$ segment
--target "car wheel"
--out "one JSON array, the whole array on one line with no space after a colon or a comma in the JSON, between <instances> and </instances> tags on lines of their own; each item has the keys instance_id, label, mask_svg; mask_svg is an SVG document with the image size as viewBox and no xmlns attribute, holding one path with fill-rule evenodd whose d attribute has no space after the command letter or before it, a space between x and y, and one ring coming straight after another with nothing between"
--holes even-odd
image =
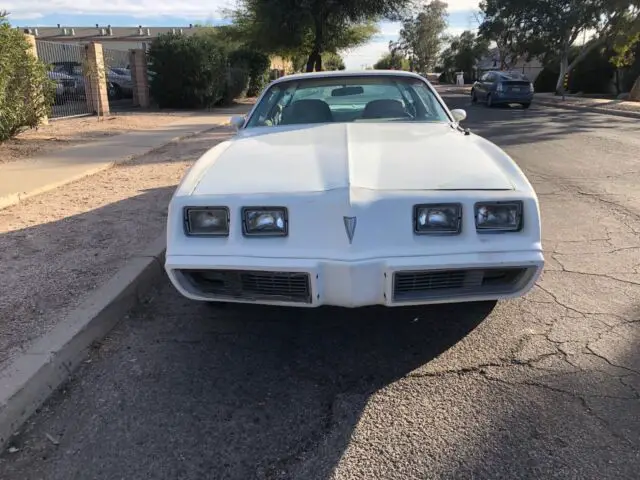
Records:
<instances>
[{"instance_id":1,"label":"car wheel","mask_svg":"<svg viewBox=\"0 0 640 480\"><path fill-rule=\"evenodd\" d=\"M531 104L529 103L523 103L522 106L524 109L528 109L529 108Z\"/></svg>"},{"instance_id":2,"label":"car wheel","mask_svg":"<svg viewBox=\"0 0 640 480\"><path fill-rule=\"evenodd\" d=\"M477 96L475 90L472 90L471 93L471 102L475 104L478 101Z\"/></svg>"},{"instance_id":3,"label":"car wheel","mask_svg":"<svg viewBox=\"0 0 640 480\"><path fill-rule=\"evenodd\" d=\"M494 106L491 94L488 94L486 99L486 103L487 107L492 108Z\"/></svg>"}]
</instances>

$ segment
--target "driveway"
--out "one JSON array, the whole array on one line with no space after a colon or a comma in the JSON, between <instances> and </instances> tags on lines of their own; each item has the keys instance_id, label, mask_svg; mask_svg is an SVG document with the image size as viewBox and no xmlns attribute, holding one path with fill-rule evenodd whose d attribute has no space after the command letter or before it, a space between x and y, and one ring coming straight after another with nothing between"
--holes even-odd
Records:
<instances>
[{"instance_id":1,"label":"driveway","mask_svg":"<svg viewBox=\"0 0 640 480\"><path fill-rule=\"evenodd\" d=\"M0 456L0 478L8 480L260 478L264 479L563 478L596 479L636 478L640 465L640 130L637 121L612 116L535 107L528 110L468 106L468 96L445 96L451 107L468 108L469 120L464 124L505 148L529 176L540 197L547 267L536 289L525 298L493 305L467 304L408 309L300 310L231 307L223 309L184 300L165 282L99 346L65 389L55 394L12 444L14 452Z\"/></svg>"}]
</instances>

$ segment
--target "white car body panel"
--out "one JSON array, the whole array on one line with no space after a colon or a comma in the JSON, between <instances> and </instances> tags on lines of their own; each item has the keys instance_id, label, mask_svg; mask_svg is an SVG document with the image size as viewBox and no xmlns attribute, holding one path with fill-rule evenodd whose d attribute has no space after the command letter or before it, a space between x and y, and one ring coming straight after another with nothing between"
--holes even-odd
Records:
<instances>
[{"instance_id":1,"label":"white car body panel","mask_svg":"<svg viewBox=\"0 0 640 480\"><path fill-rule=\"evenodd\" d=\"M330 190L351 187L378 190L464 190L479 189L512 190L514 186L508 175L479 142L466 138L445 124L351 123L322 124L313 128L289 128L270 133L273 127L252 128L242 132L198 180L191 194L201 195L213 192L220 194L289 193ZM449 161L444 162L441 155L444 150ZM265 161L264 151L269 151L269 159Z\"/></svg>"},{"instance_id":2,"label":"white car body panel","mask_svg":"<svg viewBox=\"0 0 640 480\"><path fill-rule=\"evenodd\" d=\"M378 305L392 306L501 299L521 296L531 289L543 269L539 204L534 189L516 164L500 148L476 135L465 135L454 126L444 123L356 122L240 129L239 134L206 152L187 173L176 190L168 209L166 271L177 290L189 299L309 307L328 305L351 307ZM247 294L231 296L210 295L189 279L183 270L205 271L230 270L245 272L301 272L309 276L307 301ZM524 273L507 291L462 289L457 292L400 298L394 289L394 275L414 271L428 272L463 269L472 275L484 268L520 268ZM480 235L475 229L474 206L477 201L505 201L522 200L524 221L521 231ZM462 203L462 230L457 235L416 235L413 229L413 205L425 203ZM289 236L263 238L243 236L241 210L245 206L280 206L288 208ZM230 213L230 232L228 237L190 237L185 234L183 208L196 206L226 206ZM356 217L351 241L347 232L347 218ZM392 72L399 75L421 77L407 72ZM327 76L335 73L321 72L308 75Z\"/></svg>"}]
</instances>

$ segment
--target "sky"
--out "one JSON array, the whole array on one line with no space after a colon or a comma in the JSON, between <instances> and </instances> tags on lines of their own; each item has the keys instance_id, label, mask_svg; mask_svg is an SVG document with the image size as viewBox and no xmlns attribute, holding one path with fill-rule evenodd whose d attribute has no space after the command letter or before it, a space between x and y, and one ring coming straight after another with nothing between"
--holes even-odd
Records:
<instances>
[{"instance_id":1,"label":"sky","mask_svg":"<svg viewBox=\"0 0 640 480\"><path fill-rule=\"evenodd\" d=\"M183 0L179 2L172 0L105 0L4 0L1 8L9 12L12 25L21 27L64 26L84 26L99 25L152 27L157 26L187 26L193 23L204 23L217 24L226 23L223 12L225 8L234 8L235 0ZM387 52L389 40L397 40L400 23L380 22L380 33L366 45L343 53L343 58L348 69L360 69L372 65ZM467 29L475 30L478 26L473 14L478 11L479 0L448 0L449 33L458 34Z\"/></svg>"}]
</instances>

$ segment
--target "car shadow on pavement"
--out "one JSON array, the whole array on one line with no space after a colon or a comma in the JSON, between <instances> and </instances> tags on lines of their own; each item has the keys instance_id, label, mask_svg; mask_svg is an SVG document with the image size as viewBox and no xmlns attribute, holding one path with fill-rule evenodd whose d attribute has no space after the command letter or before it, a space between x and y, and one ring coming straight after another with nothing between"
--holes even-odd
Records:
<instances>
[{"instance_id":1,"label":"car shadow on pavement","mask_svg":"<svg viewBox=\"0 0 640 480\"><path fill-rule=\"evenodd\" d=\"M177 472L178 464L185 474L179 478L210 478L217 471L221 478L291 478L279 476L319 448L320 454L311 474L302 473L292 478L329 478L349 444L350 439L369 398L445 352L474 330L492 312L494 302L402 308L375 307L354 309L323 308L311 309L276 308L230 305L225 308L184 300L168 285L163 286L146 306L139 308L96 354L115 366L114 371L98 373L107 382L93 393L82 387L86 409L73 408L81 426L63 426L65 438L79 435L75 428L102 430L91 418L109 419L107 429L126 429L127 445L141 455L159 459L153 466L154 472ZM110 451L111 434L102 431L99 449ZM121 419L111 408L119 403L128 413ZM113 404L106 412L100 398ZM105 364L96 368L112 368ZM178 461L176 455L187 461Z\"/></svg>"},{"instance_id":2,"label":"car shadow on pavement","mask_svg":"<svg viewBox=\"0 0 640 480\"><path fill-rule=\"evenodd\" d=\"M228 306L215 315L215 320L206 328L215 332L220 324L230 325L243 340L244 348L227 352L230 371L240 368L226 386L233 391L238 378L244 378L243 401L251 402L263 397L248 418L269 417L260 435L244 437L246 453L246 469L236 470L240 465L232 466L229 471L233 478L249 478L257 473L258 478L277 478L283 472L289 472L283 478L329 478L352 440L352 436L370 397L408 375L422 375L416 371L458 343L481 324L493 310L495 302L474 303L395 308L375 307L348 309L325 307L309 310L237 306ZM281 452L272 456L263 443L265 437L273 439ZM260 365L260 372L253 373L256 360ZM255 455L264 451L264 461ZM237 425L243 431L247 426Z\"/></svg>"}]
</instances>

